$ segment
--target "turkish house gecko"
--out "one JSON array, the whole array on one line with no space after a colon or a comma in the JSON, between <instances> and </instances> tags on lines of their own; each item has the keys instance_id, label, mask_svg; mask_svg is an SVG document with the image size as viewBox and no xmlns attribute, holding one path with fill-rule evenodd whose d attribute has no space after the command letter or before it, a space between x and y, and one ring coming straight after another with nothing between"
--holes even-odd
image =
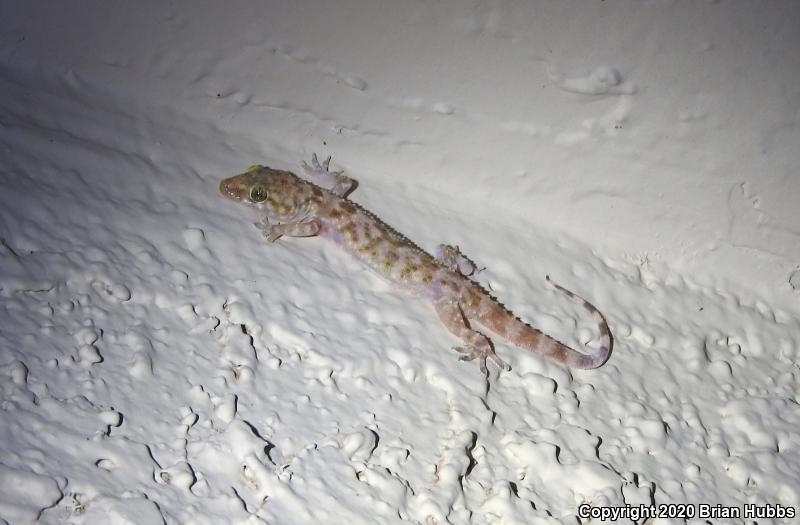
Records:
<instances>
[{"instance_id":1,"label":"turkish house gecko","mask_svg":"<svg viewBox=\"0 0 800 525\"><path fill-rule=\"evenodd\" d=\"M263 215L262 221L256 224L268 241L273 242L282 236L305 237L318 235L332 240L374 271L415 295L430 300L440 319L449 330L463 341L464 345L456 348L463 360L478 359L482 371L486 374L486 359L491 359L501 368L509 368L496 354L489 338L471 327L471 322L476 322L519 347L569 367L587 369L599 367L607 360L612 346L612 339L606 320L593 305L548 279L555 287L588 310L596 319L600 334L600 348L591 354L581 353L563 344L517 318L470 277L476 267L453 246L440 244L435 257L420 248L365 209L347 198L357 183L339 171L328 171L330 158L320 164L315 154L310 165L303 161L302 166L312 183L289 172L258 165L252 166L244 173L222 180L218 188L224 196L253 208Z\"/></svg>"}]
</instances>

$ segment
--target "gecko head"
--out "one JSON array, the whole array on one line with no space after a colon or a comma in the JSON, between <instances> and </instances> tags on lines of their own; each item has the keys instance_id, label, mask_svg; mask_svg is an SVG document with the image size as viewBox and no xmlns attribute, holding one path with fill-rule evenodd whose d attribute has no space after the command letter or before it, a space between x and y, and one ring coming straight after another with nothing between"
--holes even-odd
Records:
<instances>
[{"instance_id":1,"label":"gecko head","mask_svg":"<svg viewBox=\"0 0 800 525\"><path fill-rule=\"evenodd\" d=\"M247 204L257 206L266 201L269 195L268 182L270 169L266 167L258 165L253 165L245 172L235 176L223 179L219 185L219 190L222 195L233 200Z\"/></svg>"}]
</instances>

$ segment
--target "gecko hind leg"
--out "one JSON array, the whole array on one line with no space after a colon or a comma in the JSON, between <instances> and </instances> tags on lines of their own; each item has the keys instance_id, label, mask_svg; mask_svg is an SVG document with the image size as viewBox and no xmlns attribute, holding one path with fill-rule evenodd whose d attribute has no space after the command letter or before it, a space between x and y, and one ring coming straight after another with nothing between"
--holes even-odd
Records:
<instances>
[{"instance_id":1,"label":"gecko hind leg","mask_svg":"<svg viewBox=\"0 0 800 525\"><path fill-rule=\"evenodd\" d=\"M433 304L440 319L449 331L464 341L465 345L453 349L463 355L459 358L467 362L478 358L481 372L487 374L486 360L490 359L500 368L509 370L510 366L497 356L490 340L483 334L471 328L458 303L448 299L440 299Z\"/></svg>"},{"instance_id":2,"label":"gecko hind leg","mask_svg":"<svg viewBox=\"0 0 800 525\"><path fill-rule=\"evenodd\" d=\"M445 244L439 244L436 249L435 254L435 258L451 270L466 276L473 275L476 271L476 265L471 260L461 253L457 246Z\"/></svg>"}]
</instances>

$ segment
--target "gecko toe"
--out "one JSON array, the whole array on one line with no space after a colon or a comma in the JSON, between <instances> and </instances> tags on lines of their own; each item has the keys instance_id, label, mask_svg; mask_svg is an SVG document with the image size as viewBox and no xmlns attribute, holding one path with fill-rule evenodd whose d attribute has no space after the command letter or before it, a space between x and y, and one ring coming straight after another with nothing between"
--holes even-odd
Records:
<instances>
[{"instance_id":1,"label":"gecko toe","mask_svg":"<svg viewBox=\"0 0 800 525\"><path fill-rule=\"evenodd\" d=\"M262 229L262 234L266 240L272 243L282 236L282 234L272 228L266 228L266 227Z\"/></svg>"},{"instance_id":2,"label":"gecko toe","mask_svg":"<svg viewBox=\"0 0 800 525\"><path fill-rule=\"evenodd\" d=\"M480 352L476 349L472 347L464 346L457 346L452 349L462 355L458 359L465 361L470 361L480 357Z\"/></svg>"},{"instance_id":3,"label":"gecko toe","mask_svg":"<svg viewBox=\"0 0 800 525\"><path fill-rule=\"evenodd\" d=\"M496 366L502 370L509 371L512 369L510 365L503 360L495 353L494 353L488 357L493 361Z\"/></svg>"}]
</instances>

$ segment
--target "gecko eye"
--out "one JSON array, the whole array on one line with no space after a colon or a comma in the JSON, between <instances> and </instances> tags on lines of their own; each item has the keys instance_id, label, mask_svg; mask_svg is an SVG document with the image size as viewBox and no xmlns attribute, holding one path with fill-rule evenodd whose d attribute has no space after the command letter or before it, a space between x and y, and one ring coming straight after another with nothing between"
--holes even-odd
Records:
<instances>
[{"instance_id":1,"label":"gecko eye","mask_svg":"<svg viewBox=\"0 0 800 525\"><path fill-rule=\"evenodd\" d=\"M268 194L266 189L262 186L254 186L250 192L250 199L254 202L262 202L267 199Z\"/></svg>"}]
</instances>

